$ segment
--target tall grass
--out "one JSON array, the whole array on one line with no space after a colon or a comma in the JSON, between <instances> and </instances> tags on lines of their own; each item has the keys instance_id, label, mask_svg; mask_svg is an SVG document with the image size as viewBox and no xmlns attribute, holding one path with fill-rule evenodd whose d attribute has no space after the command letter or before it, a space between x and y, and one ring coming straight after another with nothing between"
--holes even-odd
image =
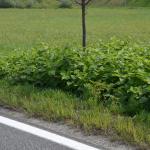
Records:
<instances>
[{"instance_id":1,"label":"tall grass","mask_svg":"<svg viewBox=\"0 0 150 150\"><path fill-rule=\"evenodd\" d=\"M101 105L97 105L96 101L92 99L86 100L80 100L72 95L68 93L65 93L59 90L54 90L50 89L42 90L29 85L19 86L11 86L4 81L0 81L0 105L8 107L12 109L19 110L26 113L30 116L32 116L43 119L49 121L63 121L68 123L71 125L79 127L87 133L92 133L101 134L103 131L103 134L111 135L113 140L117 137L116 136L129 142L140 145L143 149L150 146L150 127L149 129L150 122L150 118L145 120L143 116L150 116L150 114L140 114L134 117L129 117L121 116L118 114L115 115Z\"/></svg>"}]
</instances>

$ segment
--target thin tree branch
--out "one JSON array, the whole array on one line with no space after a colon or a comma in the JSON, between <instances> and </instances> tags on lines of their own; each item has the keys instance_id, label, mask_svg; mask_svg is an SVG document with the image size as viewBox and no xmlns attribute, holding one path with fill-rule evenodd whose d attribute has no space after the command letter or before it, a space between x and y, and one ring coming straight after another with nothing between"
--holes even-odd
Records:
<instances>
[{"instance_id":1,"label":"thin tree branch","mask_svg":"<svg viewBox=\"0 0 150 150\"><path fill-rule=\"evenodd\" d=\"M78 5L82 5L83 4L87 5L93 0L75 0L75 1Z\"/></svg>"},{"instance_id":2,"label":"thin tree branch","mask_svg":"<svg viewBox=\"0 0 150 150\"><path fill-rule=\"evenodd\" d=\"M85 0L85 5L87 5L93 0L87 0L86 2Z\"/></svg>"},{"instance_id":3,"label":"thin tree branch","mask_svg":"<svg viewBox=\"0 0 150 150\"><path fill-rule=\"evenodd\" d=\"M75 1L78 5L82 5L82 1L79 2L79 0L75 0Z\"/></svg>"}]
</instances>

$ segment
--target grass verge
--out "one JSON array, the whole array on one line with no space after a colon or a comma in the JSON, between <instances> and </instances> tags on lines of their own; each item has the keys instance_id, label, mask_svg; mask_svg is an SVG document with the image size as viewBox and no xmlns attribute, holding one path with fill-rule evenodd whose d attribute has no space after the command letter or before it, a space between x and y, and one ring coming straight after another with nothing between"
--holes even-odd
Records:
<instances>
[{"instance_id":1,"label":"grass verge","mask_svg":"<svg viewBox=\"0 0 150 150\"><path fill-rule=\"evenodd\" d=\"M9 107L13 109L21 110L29 115L49 121L63 121L80 128L86 132L89 133L101 134L101 133L113 136L113 138L119 137L124 140L134 144L138 144L143 149L147 149L150 145L150 114L144 112L137 115L133 117L122 116L118 114L113 114L107 109L100 105L97 105L96 101L92 99L86 100L80 100L68 93L63 92L59 90L49 89L39 89L32 86L27 85L21 86L19 85L15 86L11 86L4 81L0 81L0 105Z\"/></svg>"}]
</instances>

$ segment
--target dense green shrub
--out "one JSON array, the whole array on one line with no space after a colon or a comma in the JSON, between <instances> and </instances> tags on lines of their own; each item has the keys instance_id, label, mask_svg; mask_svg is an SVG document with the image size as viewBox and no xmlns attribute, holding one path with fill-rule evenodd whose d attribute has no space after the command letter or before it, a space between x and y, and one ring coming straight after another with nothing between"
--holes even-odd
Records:
<instances>
[{"instance_id":1,"label":"dense green shrub","mask_svg":"<svg viewBox=\"0 0 150 150\"><path fill-rule=\"evenodd\" d=\"M37 0L0 0L0 8L29 8L33 7L34 4L37 3Z\"/></svg>"},{"instance_id":2,"label":"dense green shrub","mask_svg":"<svg viewBox=\"0 0 150 150\"><path fill-rule=\"evenodd\" d=\"M7 0L0 0L0 7L3 8L7 8L11 7L13 2L11 2Z\"/></svg>"},{"instance_id":3,"label":"dense green shrub","mask_svg":"<svg viewBox=\"0 0 150 150\"><path fill-rule=\"evenodd\" d=\"M135 6L148 7L150 6L150 1L148 0L127 0L127 4L130 6Z\"/></svg>"},{"instance_id":4,"label":"dense green shrub","mask_svg":"<svg viewBox=\"0 0 150 150\"><path fill-rule=\"evenodd\" d=\"M71 0L49 0L51 1L47 0L0 0L0 8L30 8L34 7L38 8L42 8L57 7L57 6L61 8L72 8L72 4Z\"/></svg>"},{"instance_id":5,"label":"dense green shrub","mask_svg":"<svg viewBox=\"0 0 150 150\"><path fill-rule=\"evenodd\" d=\"M7 71L4 61L0 60L0 79L4 77L5 77L6 73L6 69Z\"/></svg>"},{"instance_id":6,"label":"dense green shrub","mask_svg":"<svg viewBox=\"0 0 150 150\"><path fill-rule=\"evenodd\" d=\"M101 42L98 48L87 48L86 51L81 49L72 49L68 48L64 49L55 48L53 49L46 45L36 48L30 51L23 52L22 54L15 55L7 59L6 64L8 65L3 65L3 71L5 75L6 79L16 84L21 83L28 83L33 84L37 86L50 87L55 87L74 92L80 96L84 96L88 97L93 96L98 99L98 101L106 105L114 104L119 106L120 111L133 115L143 110L150 111L150 47L142 46L126 41L122 41L117 39L113 39L107 43Z\"/></svg>"},{"instance_id":7,"label":"dense green shrub","mask_svg":"<svg viewBox=\"0 0 150 150\"><path fill-rule=\"evenodd\" d=\"M59 8L72 8L72 4L71 0L59 0Z\"/></svg>"}]
</instances>

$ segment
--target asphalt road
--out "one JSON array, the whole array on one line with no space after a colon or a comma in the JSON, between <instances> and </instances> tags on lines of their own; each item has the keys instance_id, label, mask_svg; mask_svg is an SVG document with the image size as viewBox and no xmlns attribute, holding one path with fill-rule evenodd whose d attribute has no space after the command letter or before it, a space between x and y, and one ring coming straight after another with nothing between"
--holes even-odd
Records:
<instances>
[{"instance_id":1,"label":"asphalt road","mask_svg":"<svg viewBox=\"0 0 150 150\"><path fill-rule=\"evenodd\" d=\"M38 137L21 131L4 125L0 124L0 150L72 150L68 148L58 144L52 142L48 140L43 139Z\"/></svg>"},{"instance_id":2,"label":"asphalt road","mask_svg":"<svg viewBox=\"0 0 150 150\"><path fill-rule=\"evenodd\" d=\"M74 140L51 132L46 130L41 129L37 127L30 125L8 118L1 116L0 117L0 150L101 150L93 147Z\"/></svg>"},{"instance_id":3,"label":"asphalt road","mask_svg":"<svg viewBox=\"0 0 150 150\"><path fill-rule=\"evenodd\" d=\"M117 141L111 142L109 136L108 138L104 136L98 135L87 135L82 132L80 130L67 125L60 122L57 123L49 122L33 118L28 118L25 114L14 111L8 109L4 109L0 107L0 150L135 150L139 149L138 147L129 145L124 143L121 141ZM96 148L93 147L98 147Z\"/></svg>"}]
</instances>

